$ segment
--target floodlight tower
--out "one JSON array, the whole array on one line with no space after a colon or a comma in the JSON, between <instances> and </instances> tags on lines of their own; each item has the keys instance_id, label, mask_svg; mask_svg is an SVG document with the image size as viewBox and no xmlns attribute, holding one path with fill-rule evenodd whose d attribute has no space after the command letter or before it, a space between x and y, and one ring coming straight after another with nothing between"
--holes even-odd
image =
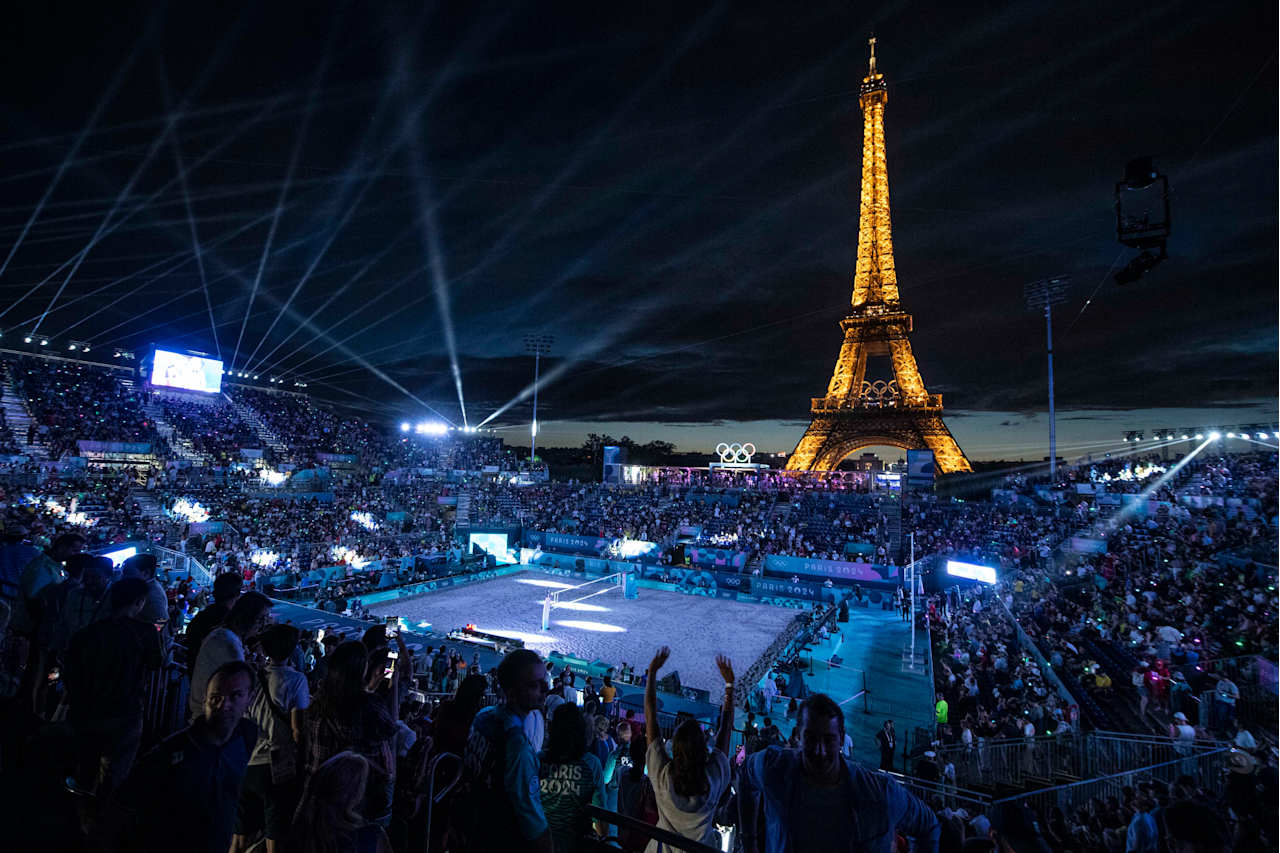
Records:
<instances>
[{"instance_id":1,"label":"floodlight tower","mask_svg":"<svg viewBox=\"0 0 1280 853\"><path fill-rule=\"evenodd\" d=\"M1066 291L1070 280L1068 276L1057 276L1024 285L1024 296L1028 310L1042 311L1046 320L1048 367L1049 431L1049 469L1051 481L1056 475L1056 433L1054 387L1052 324L1052 306L1066 301Z\"/></svg>"},{"instance_id":2,"label":"floodlight tower","mask_svg":"<svg viewBox=\"0 0 1280 853\"><path fill-rule=\"evenodd\" d=\"M530 462L532 463L536 456L536 438L538 430L537 411L539 377L540 373L540 357L544 354L549 354L550 349L554 342L554 336L549 334L526 334L524 338L525 350L535 355L535 375L533 389L533 408L531 428L531 447Z\"/></svg>"}]
</instances>

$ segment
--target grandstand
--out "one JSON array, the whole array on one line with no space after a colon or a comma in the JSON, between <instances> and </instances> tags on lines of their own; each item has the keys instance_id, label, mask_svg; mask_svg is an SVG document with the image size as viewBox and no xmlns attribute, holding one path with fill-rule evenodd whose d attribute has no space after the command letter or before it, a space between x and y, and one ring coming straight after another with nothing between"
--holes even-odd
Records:
<instances>
[{"instance_id":1,"label":"grandstand","mask_svg":"<svg viewBox=\"0 0 1280 853\"><path fill-rule=\"evenodd\" d=\"M353 637L393 616L404 626L426 721L468 670L491 673L501 649L467 642L463 624L517 641L584 679L612 675L620 707L643 710L637 675L653 645L676 643L681 683L663 681L663 725L667 731L685 716L712 727L717 715L713 651L729 652L745 681L733 709L733 744L748 753L762 747L761 719L771 715L780 741L796 740L795 705L809 692L829 693L842 704L856 759L876 765L875 734L884 716L900 721L894 777L932 806L949 832L970 832L974 814L1029 807L1060 835L1103 837L1124 812L1134 784L1155 799L1190 797L1218 805L1241 795L1229 769L1247 760L1261 792L1276 761L1276 566L1276 458L1274 452L1200 455L1169 477L1165 465L1129 457L1060 468L1057 480L1017 472L996 483L990 500L949 503L930 496L859 491L856 480L656 470L645 483L615 486L536 477L495 437L463 434L424 440L334 409L304 394L233 387L220 396L147 389L129 372L66 359L6 356L5 418L26 428L0 430L6 455L0 478L7 501L5 598L19 607L24 561L61 532L80 533L87 551L154 553L167 599L166 667L147 683L145 739L151 742L180 726L192 660L185 657L186 628L211 602L211 579L230 572L277 601L277 618L300 626L314 666L320 629ZM618 591L554 614L549 632L538 625L544 583L563 589L621 572L638 580L640 598L628 602ZM957 559L996 568L996 586L949 581L945 563ZM912 534L923 590L905 589L900 530ZM505 537L520 564L503 566L471 544L494 534ZM62 695L56 687L37 695L50 714ZM453 656L441 674L429 647ZM22 685L22 670L8 670L12 692ZM907 654L914 630L920 657Z\"/></svg>"}]
</instances>

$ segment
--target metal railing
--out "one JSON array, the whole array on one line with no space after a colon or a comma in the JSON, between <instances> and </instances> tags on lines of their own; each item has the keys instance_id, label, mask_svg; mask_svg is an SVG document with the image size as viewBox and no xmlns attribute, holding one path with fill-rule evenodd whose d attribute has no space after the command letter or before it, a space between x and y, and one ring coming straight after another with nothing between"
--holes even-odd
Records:
<instances>
[{"instance_id":1,"label":"metal railing","mask_svg":"<svg viewBox=\"0 0 1280 853\"><path fill-rule=\"evenodd\" d=\"M993 800L993 807L1025 804L1041 815L1046 815L1056 806L1069 814L1100 797L1120 797L1124 789L1142 781L1159 781L1170 783L1185 775L1197 779L1200 786L1215 794L1221 794L1223 774L1230 749L1219 748L1150 766L1132 769L1074 783Z\"/></svg>"},{"instance_id":2,"label":"metal railing","mask_svg":"<svg viewBox=\"0 0 1280 853\"><path fill-rule=\"evenodd\" d=\"M190 684L186 666L175 663L169 663L148 675L144 685L143 701L144 743L154 743L181 729L186 723L189 688Z\"/></svg>"},{"instance_id":3,"label":"metal railing","mask_svg":"<svg viewBox=\"0 0 1280 853\"><path fill-rule=\"evenodd\" d=\"M664 847L694 853L721 853L721 849L692 840L629 816L624 815L593 805L588 805L585 810L592 819L611 826L615 826L657 841ZM596 843L596 849L615 850L619 848L609 846L601 841Z\"/></svg>"},{"instance_id":4,"label":"metal railing","mask_svg":"<svg viewBox=\"0 0 1280 853\"><path fill-rule=\"evenodd\" d=\"M1004 602L999 594L993 596L1013 626L1019 643L1019 648L1027 651L1035 661L1042 675L1068 705L1074 705L1078 703L1077 698L1067 688L1047 660L1034 640L1023 628L1016 617Z\"/></svg>"},{"instance_id":5,"label":"metal railing","mask_svg":"<svg viewBox=\"0 0 1280 853\"><path fill-rule=\"evenodd\" d=\"M179 575L189 575L203 586L210 586L213 581L213 576L201 562L192 556L168 547L153 544L148 547L156 556L161 570L174 572Z\"/></svg>"},{"instance_id":6,"label":"metal railing","mask_svg":"<svg viewBox=\"0 0 1280 853\"><path fill-rule=\"evenodd\" d=\"M1135 772L1139 769L1187 758L1169 738L1106 732L995 740L977 739L969 746L961 744L935 747L939 762L955 764L957 785L964 786L1046 787L1063 781ZM1186 747L1192 757L1218 750L1222 745L1215 741L1198 741Z\"/></svg>"},{"instance_id":7,"label":"metal railing","mask_svg":"<svg viewBox=\"0 0 1280 853\"><path fill-rule=\"evenodd\" d=\"M890 777L923 801L933 807L938 798L948 807L954 808L958 805L968 806L970 812L988 810L992 801L990 795L947 782L933 782L890 771L877 771Z\"/></svg>"}]
</instances>

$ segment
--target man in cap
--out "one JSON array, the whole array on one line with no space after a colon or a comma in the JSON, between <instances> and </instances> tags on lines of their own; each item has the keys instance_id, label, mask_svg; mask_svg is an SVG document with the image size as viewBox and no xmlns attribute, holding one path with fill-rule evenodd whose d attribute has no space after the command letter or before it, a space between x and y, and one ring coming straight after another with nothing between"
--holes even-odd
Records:
<instances>
[{"instance_id":1,"label":"man in cap","mask_svg":"<svg viewBox=\"0 0 1280 853\"><path fill-rule=\"evenodd\" d=\"M1174 743L1174 749L1180 756L1189 756L1193 753L1196 736L1196 731L1189 723L1187 716L1183 712L1178 712L1173 715L1173 721L1169 728L1170 736Z\"/></svg>"}]
</instances>

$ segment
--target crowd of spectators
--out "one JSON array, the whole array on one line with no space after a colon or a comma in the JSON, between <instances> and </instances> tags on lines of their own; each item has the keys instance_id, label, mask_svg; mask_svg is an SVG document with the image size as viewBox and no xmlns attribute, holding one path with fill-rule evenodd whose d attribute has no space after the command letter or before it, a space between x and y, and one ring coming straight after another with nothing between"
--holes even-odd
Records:
<instances>
[{"instance_id":1,"label":"crowd of spectators","mask_svg":"<svg viewBox=\"0 0 1280 853\"><path fill-rule=\"evenodd\" d=\"M159 439L154 424L144 412L142 394L125 387L111 370L79 362L18 356L6 358L5 363L17 390L32 418L32 432L27 442L39 441L45 445L52 459L75 454L77 439L149 443Z\"/></svg>"},{"instance_id":2,"label":"crowd of spectators","mask_svg":"<svg viewBox=\"0 0 1280 853\"><path fill-rule=\"evenodd\" d=\"M152 392L156 403L160 406L162 419L172 426L177 434L189 440L195 451L207 457L216 465L241 460L240 449L245 448L263 449L262 442L254 429L243 421L233 407L221 398L204 399L164 392Z\"/></svg>"},{"instance_id":3,"label":"crowd of spectators","mask_svg":"<svg viewBox=\"0 0 1280 853\"><path fill-rule=\"evenodd\" d=\"M578 686L563 672L550 688L544 663L530 652L515 652L491 673L453 648L417 659L379 624L358 636L316 635L271 623L269 592L302 587L318 567L341 567L310 591L322 611L359 610L359 597L376 588L432 576L415 557L454 549L453 506L466 498L473 523L518 522L533 529L603 538L718 545L748 554L893 561L888 504L858 476L823 480L774 474L665 472L639 486L517 482L492 476L443 477L436 473L514 464L500 441L408 438L330 412L297 395L236 390L303 462L324 451L356 455L356 471L326 483L325 497L274 490L254 471L29 470L0 472L6 502L0 616L0 695L6 698L0 773L9 773L17 738L35 735L42 723L63 722L72 734L72 790L82 798L75 826L93 840L137 850L170 849L179 836L206 850L243 850L261 835L268 850L422 849L431 760L448 752L463 756L462 785L439 805L432 833L455 849L574 849L596 832L618 835L625 850L644 843L590 819L585 807L596 804L684 837L715 843L717 826L736 825L746 850L823 849L862 826L883 849L900 833L926 848L969 849L975 821L944 800L929 807L882 776L846 760L842 710L823 695L792 704L790 741L771 725L729 755L730 716L708 728L685 720L670 726L648 702L642 721L619 719L608 684ZM995 587L941 590L923 601L934 645L934 739L941 745L1071 734L1084 724L1071 698L1129 705L1138 730L1236 743L1224 800L1202 779L1142 783L1122 796L1038 817L1040 838L1051 850L1144 849L1149 836L1260 850L1275 840L1263 806L1276 761L1257 745L1265 733L1241 724L1234 671L1210 665L1227 658L1277 658L1276 578L1253 559L1276 551L1276 456L1201 457L1173 472L1154 458L1064 468L1055 481L1014 474L999 501L904 502L900 526L921 553L997 566ZM8 364L47 444L65 451L76 438L139 440L150 429L136 396L99 369L20 358ZM232 457L251 432L230 407L167 401L164 416L210 456ZM142 697L160 669L175 661L190 669L189 726L157 744L143 728ZM195 554L220 579L210 590L183 578L165 588L154 558L143 554L120 569L84 552L142 538ZM161 517L146 517L134 494L145 483L159 498ZM643 679L649 699L665 658L659 651ZM830 789L855 793L851 813L834 807ZM1099 500L1099 492L1143 498L1116 504ZM201 529L196 503L221 529ZM720 670L732 690L733 670L725 659Z\"/></svg>"}]
</instances>

